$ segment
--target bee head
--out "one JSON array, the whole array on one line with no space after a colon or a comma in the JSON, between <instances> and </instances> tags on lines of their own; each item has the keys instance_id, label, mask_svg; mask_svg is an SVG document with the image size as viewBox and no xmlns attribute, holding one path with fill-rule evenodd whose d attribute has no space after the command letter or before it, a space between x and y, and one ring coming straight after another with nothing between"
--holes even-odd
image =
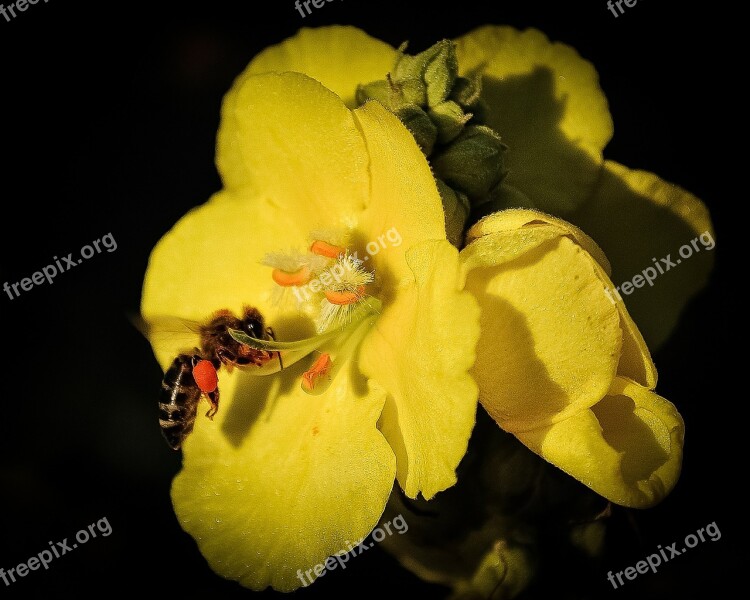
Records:
<instances>
[{"instance_id":1,"label":"bee head","mask_svg":"<svg viewBox=\"0 0 750 600\"><path fill-rule=\"evenodd\" d=\"M242 321L242 330L250 336L259 339L265 339L265 323L262 315L257 309L250 307L246 307L244 313L244 317Z\"/></svg>"}]
</instances>

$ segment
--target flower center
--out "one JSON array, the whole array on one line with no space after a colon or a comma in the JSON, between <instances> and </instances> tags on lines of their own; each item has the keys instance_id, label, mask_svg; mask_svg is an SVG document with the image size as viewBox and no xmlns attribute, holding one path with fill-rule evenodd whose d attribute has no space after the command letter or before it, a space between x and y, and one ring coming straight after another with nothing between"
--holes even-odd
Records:
<instances>
[{"instance_id":1,"label":"flower center","mask_svg":"<svg viewBox=\"0 0 750 600\"><path fill-rule=\"evenodd\" d=\"M290 291L299 310L313 316L319 334L350 323L352 311L368 297L368 288L375 280L374 272L364 269L364 262L346 246L346 236L333 232L313 232L308 252L302 253L297 251L269 253L263 258L263 264L272 268L271 277L275 286L272 297L277 305L285 301Z\"/></svg>"},{"instance_id":2,"label":"flower center","mask_svg":"<svg viewBox=\"0 0 750 600\"><path fill-rule=\"evenodd\" d=\"M316 323L317 335L306 339L290 342L254 338L241 331L230 329L230 334L237 341L259 350L278 352L280 359L276 368L264 370L264 375L288 367L317 351L317 357L302 377L301 386L307 393L316 394L324 392L340 367L355 351L381 307L381 302L367 293L375 280L375 273L364 268L364 262L347 245L346 236L329 232L316 232L311 235L311 242L306 252L293 251L268 253L261 262L272 269L270 274L273 285L272 299L279 304L292 300L300 311L312 317Z\"/></svg>"}]
</instances>

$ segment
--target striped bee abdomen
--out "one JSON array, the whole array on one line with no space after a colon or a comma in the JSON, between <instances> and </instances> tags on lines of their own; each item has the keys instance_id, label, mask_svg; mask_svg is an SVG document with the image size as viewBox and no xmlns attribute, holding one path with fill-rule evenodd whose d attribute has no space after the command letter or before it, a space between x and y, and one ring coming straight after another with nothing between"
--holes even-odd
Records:
<instances>
[{"instance_id":1,"label":"striped bee abdomen","mask_svg":"<svg viewBox=\"0 0 750 600\"><path fill-rule=\"evenodd\" d=\"M179 354L164 375L159 402L159 423L164 437L171 449L178 450L186 437L192 432L197 413L197 409L202 393L196 383L192 373L193 366L202 358L198 355Z\"/></svg>"}]
</instances>

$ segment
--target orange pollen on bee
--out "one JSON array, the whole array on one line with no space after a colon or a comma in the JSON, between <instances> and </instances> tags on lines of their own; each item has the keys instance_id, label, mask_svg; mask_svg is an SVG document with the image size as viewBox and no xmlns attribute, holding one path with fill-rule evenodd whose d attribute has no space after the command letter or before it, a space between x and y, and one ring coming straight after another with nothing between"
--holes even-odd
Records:
<instances>
[{"instance_id":1,"label":"orange pollen on bee","mask_svg":"<svg viewBox=\"0 0 750 600\"><path fill-rule=\"evenodd\" d=\"M365 286L361 285L357 289L356 291L339 291L325 290L325 297L331 304L344 306L355 303L361 300L365 292Z\"/></svg>"},{"instance_id":2,"label":"orange pollen on bee","mask_svg":"<svg viewBox=\"0 0 750 600\"><path fill-rule=\"evenodd\" d=\"M309 282L311 278L311 270L306 266L305 266L294 272L287 272L277 268L273 269L272 276L274 282L283 287L301 286Z\"/></svg>"},{"instance_id":3,"label":"orange pollen on bee","mask_svg":"<svg viewBox=\"0 0 750 600\"><path fill-rule=\"evenodd\" d=\"M216 369L210 360L201 360L193 367L192 374L198 388L204 393L209 393L215 391L218 385L218 377Z\"/></svg>"},{"instance_id":4,"label":"orange pollen on bee","mask_svg":"<svg viewBox=\"0 0 750 600\"><path fill-rule=\"evenodd\" d=\"M316 240L311 244L310 251L314 254L331 258L336 258L346 252L346 249L321 240Z\"/></svg>"},{"instance_id":5,"label":"orange pollen on bee","mask_svg":"<svg viewBox=\"0 0 750 600\"><path fill-rule=\"evenodd\" d=\"M332 366L332 361L329 353L322 353L316 360L314 364L302 375L302 387L308 392L312 392L319 378L326 375L330 370Z\"/></svg>"}]
</instances>

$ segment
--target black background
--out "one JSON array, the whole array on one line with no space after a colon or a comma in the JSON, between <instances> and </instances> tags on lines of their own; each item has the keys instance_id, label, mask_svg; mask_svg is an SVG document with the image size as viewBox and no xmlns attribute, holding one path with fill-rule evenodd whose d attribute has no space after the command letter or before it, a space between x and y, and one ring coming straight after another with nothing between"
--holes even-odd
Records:
<instances>
[{"instance_id":1,"label":"black background","mask_svg":"<svg viewBox=\"0 0 750 600\"><path fill-rule=\"evenodd\" d=\"M259 50L295 33L299 27L339 23L356 25L395 46L409 38L413 51L487 23L539 28L552 39L568 43L596 65L615 123L615 136L604 154L631 167L649 170L692 191L709 205L717 229L716 267L711 283L690 305L675 335L654 356L660 375L659 392L677 404L687 424L684 473L672 496L650 511L615 511L604 559L588 569L549 576L528 598L701 598L742 581L748 558L744 496L738 484L745 479L746 393L723 391L722 383L742 380L729 366L729 308L725 286L733 259L726 227L733 193L722 165L739 122L726 102L735 93L717 66L732 60L727 23L735 19L713 3L643 0L615 19L602 0L579 2L456 2L442 8L432 2L331 2L303 20L288 0L270 2L135 3L52 0L31 6L10 23L0 17L0 281L17 282L59 257L111 232L119 247L11 300L0 294L3 407L0 418L0 567L7 569L105 516L114 530L7 587L0 582L0 596L32 596L36 593L151 589L165 593L235 597L257 595L212 573L189 536L181 531L170 506L169 487L181 457L167 449L156 425L156 401L161 374L148 345L126 318L138 310L142 279L150 249L180 216L221 187L213 162L220 101L235 76ZM400 592L442 599L446 590L422 583L378 548L297 594L302 597L348 597L365 589L373 595ZM702 544L658 570L614 591L605 578L607 570L620 570L715 520L723 535L718 542Z\"/></svg>"}]
</instances>

